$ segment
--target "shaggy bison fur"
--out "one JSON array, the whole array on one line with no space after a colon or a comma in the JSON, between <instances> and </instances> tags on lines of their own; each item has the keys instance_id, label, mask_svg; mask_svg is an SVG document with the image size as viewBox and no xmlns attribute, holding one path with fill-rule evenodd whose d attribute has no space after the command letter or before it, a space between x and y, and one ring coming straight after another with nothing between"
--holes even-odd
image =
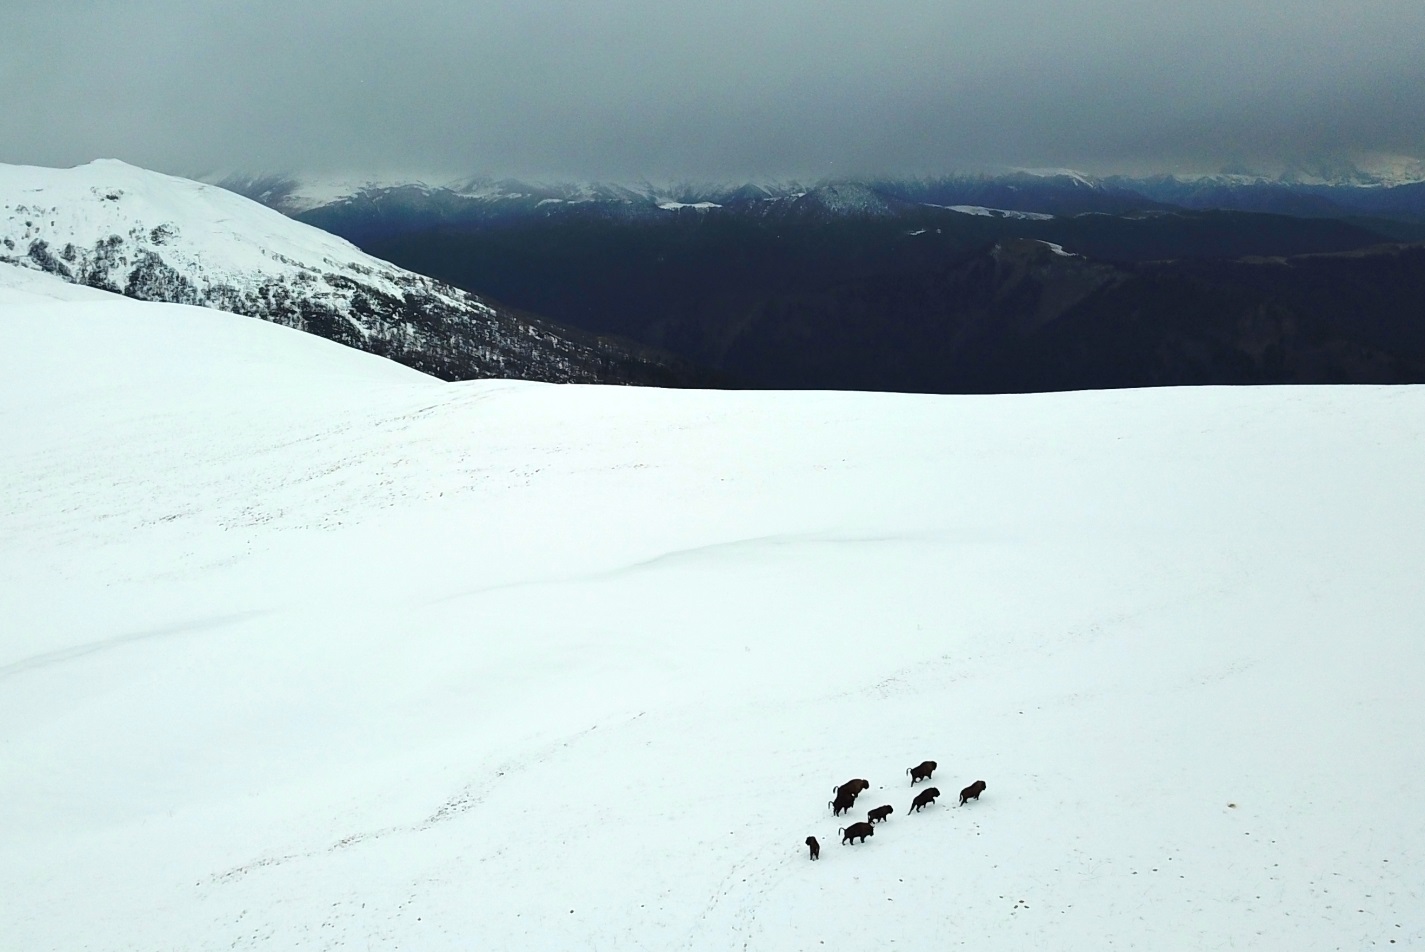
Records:
<instances>
[{"instance_id":1,"label":"shaggy bison fur","mask_svg":"<svg viewBox=\"0 0 1425 952\"><path fill-rule=\"evenodd\" d=\"M925 780L930 779L934 771L938 766L936 762L928 760L915 767L907 768L907 772L911 777L912 786L920 780Z\"/></svg>"},{"instance_id":2,"label":"shaggy bison fur","mask_svg":"<svg viewBox=\"0 0 1425 952\"><path fill-rule=\"evenodd\" d=\"M833 814L838 816L844 812L848 812L854 804L855 796L853 795L838 794L835 800L829 802L829 806L833 809Z\"/></svg>"},{"instance_id":3,"label":"shaggy bison fur","mask_svg":"<svg viewBox=\"0 0 1425 952\"><path fill-rule=\"evenodd\" d=\"M874 829L870 823L864 822L857 822L843 829L839 827L838 832L843 834L842 843L844 845L858 838L864 843L866 836L874 836Z\"/></svg>"},{"instance_id":4,"label":"shaggy bison fur","mask_svg":"<svg viewBox=\"0 0 1425 952\"><path fill-rule=\"evenodd\" d=\"M930 787L923 790L914 798L911 810L913 812L917 812L927 805L933 804L934 800L941 794L937 787Z\"/></svg>"},{"instance_id":5,"label":"shaggy bison fur","mask_svg":"<svg viewBox=\"0 0 1425 952\"><path fill-rule=\"evenodd\" d=\"M837 787L833 787L833 791L838 797L849 796L854 800L860 793L869 788L869 781L862 779L853 779Z\"/></svg>"},{"instance_id":6,"label":"shaggy bison fur","mask_svg":"<svg viewBox=\"0 0 1425 952\"><path fill-rule=\"evenodd\" d=\"M980 795L986 788L985 781L978 780L965 788L960 793L960 800L959 805L963 806L969 799L973 799L978 800Z\"/></svg>"},{"instance_id":7,"label":"shaggy bison fur","mask_svg":"<svg viewBox=\"0 0 1425 952\"><path fill-rule=\"evenodd\" d=\"M872 823L883 821L894 811L892 805L883 805L868 811L868 820Z\"/></svg>"},{"instance_id":8,"label":"shaggy bison fur","mask_svg":"<svg viewBox=\"0 0 1425 952\"><path fill-rule=\"evenodd\" d=\"M817 839L813 836L808 836L805 841L806 845L809 847L810 859L814 861L819 859L820 848Z\"/></svg>"}]
</instances>

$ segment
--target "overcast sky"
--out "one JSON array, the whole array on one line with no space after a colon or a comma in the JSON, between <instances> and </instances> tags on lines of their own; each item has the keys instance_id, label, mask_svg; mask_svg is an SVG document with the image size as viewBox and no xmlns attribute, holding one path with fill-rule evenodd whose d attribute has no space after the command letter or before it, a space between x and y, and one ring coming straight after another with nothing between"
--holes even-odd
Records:
<instances>
[{"instance_id":1,"label":"overcast sky","mask_svg":"<svg viewBox=\"0 0 1425 952\"><path fill-rule=\"evenodd\" d=\"M1425 156L1425 0L898 0L558 0L377 3L370 0L0 0L0 162L67 166L105 156L184 175L220 170L391 173L494 173L577 179L815 177L877 173L933 173L987 165L1070 166L1091 170L1211 170L1230 163L1277 165L1324 155L1383 152Z\"/></svg>"}]
</instances>

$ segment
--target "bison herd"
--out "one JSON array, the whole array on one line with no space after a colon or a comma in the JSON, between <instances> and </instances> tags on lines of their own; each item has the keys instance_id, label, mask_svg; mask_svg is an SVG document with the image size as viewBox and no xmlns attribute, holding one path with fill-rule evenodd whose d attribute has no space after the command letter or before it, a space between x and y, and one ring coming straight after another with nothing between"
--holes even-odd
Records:
<instances>
[{"instance_id":1,"label":"bison herd","mask_svg":"<svg viewBox=\"0 0 1425 952\"><path fill-rule=\"evenodd\" d=\"M843 845L859 841L864 843L866 838L875 835L874 824L885 821L894 810L890 804L869 809L866 821L852 823L838 830ZM833 788L834 799L827 804L835 817L850 812L858 796L870 787L869 781L858 777ZM930 780L938 766L936 762L928 760L914 767L907 768L906 772L910 777L912 786L923 780ZM940 792L936 787L930 786L920 791L913 799L909 812L918 812L927 806L933 805ZM963 806L970 800L978 800L986 785L984 781L978 780L961 790L958 806ZM808 836L805 841L812 860L820 859L820 846L815 836Z\"/></svg>"}]
</instances>

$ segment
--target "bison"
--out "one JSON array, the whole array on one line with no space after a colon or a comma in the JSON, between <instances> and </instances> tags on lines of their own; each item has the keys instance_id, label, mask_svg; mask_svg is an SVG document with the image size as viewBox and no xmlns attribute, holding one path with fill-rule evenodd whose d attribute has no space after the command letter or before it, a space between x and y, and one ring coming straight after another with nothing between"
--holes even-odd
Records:
<instances>
[{"instance_id":1,"label":"bison","mask_svg":"<svg viewBox=\"0 0 1425 952\"><path fill-rule=\"evenodd\" d=\"M833 787L833 792L839 796L849 796L854 800L860 793L869 788L869 782L864 779L853 779L837 787Z\"/></svg>"},{"instance_id":2,"label":"bison","mask_svg":"<svg viewBox=\"0 0 1425 952\"><path fill-rule=\"evenodd\" d=\"M874 835L874 828L870 823L864 822L856 822L845 828L839 828L838 832L843 834L842 843L844 846L850 841L854 841L858 836L863 844L866 837Z\"/></svg>"},{"instance_id":3,"label":"bison","mask_svg":"<svg viewBox=\"0 0 1425 952\"><path fill-rule=\"evenodd\" d=\"M808 836L804 843L809 847L810 855L810 859L814 861L819 859L820 848L817 839L813 836Z\"/></svg>"},{"instance_id":4,"label":"bison","mask_svg":"<svg viewBox=\"0 0 1425 952\"><path fill-rule=\"evenodd\" d=\"M934 771L938 766L936 762L928 760L915 767L907 768L907 772L911 777L912 786L919 781L930 779Z\"/></svg>"},{"instance_id":5,"label":"bison","mask_svg":"<svg viewBox=\"0 0 1425 952\"><path fill-rule=\"evenodd\" d=\"M914 798L911 810L913 812L917 812L927 805L933 804L934 800L941 794L938 788L930 787L923 790Z\"/></svg>"},{"instance_id":6,"label":"bison","mask_svg":"<svg viewBox=\"0 0 1425 952\"><path fill-rule=\"evenodd\" d=\"M872 823L883 821L894 811L892 805L883 805L868 811L868 820Z\"/></svg>"},{"instance_id":7,"label":"bison","mask_svg":"<svg viewBox=\"0 0 1425 952\"><path fill-rule=\"evenodd\" d=\"M978 780L965 788L960 792L960 801L958 805L963 806L970 799L978 800L980 795L986 788L985 781Z\"/></svg>"},{"instance_id":8,"label":"bison","mask_svg":"<svg viewBox=\"0 0 1425 952\"><path fill-rule=\"evenodd\" d=\"M834 801L830 801L829 805L833 810L833 814L838 816L842 813L850 810L854 804L855 799L855 795L849 795L839 794Z\"/></svg>"}]
</instances>

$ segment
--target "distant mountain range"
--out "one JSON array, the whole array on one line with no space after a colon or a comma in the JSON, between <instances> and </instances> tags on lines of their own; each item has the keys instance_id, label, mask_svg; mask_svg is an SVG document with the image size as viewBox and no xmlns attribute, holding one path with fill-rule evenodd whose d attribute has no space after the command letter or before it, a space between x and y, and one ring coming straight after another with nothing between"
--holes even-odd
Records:
<instances>
[{"instance_id":1,"label":"distant mountain range","mask_svg":"<svg viewBox=\"0 0 1425 952\"><path fill-rule=\"evenodd\" d=\"M435 185L418 182L309 181L282 175L227 176L217 184L306 222L361 243L439 227L490 228L537 222L616 222L658 224L677 218L710 216L770 221L821 222L841 219L916 218L930 208L959 216L1024 212L1038 215L1111 214L1170 208L1120 184L1094 181L1069 173L1048 175L1020 172L998 177L981 176L916 180L841 181L806 184L791 182L726 185L679 185L535 184L513 180L472 180Z\"/></svg>"},{"instance_id":2,"label":"distant mountain range","mask_svg":"<svg viewBox=\"0 0 1425 952\"><path fill-rule=\"evenodd\" d=\"M143 170L111 160L66 170L0 165L0 264L39 269L75 282L143 299L206 306L268 320L305 330L448 379L496 376L563 382L598 382L678 385L705 384L715 379L680 360L641 345L574 330L485 301L468 292L370 256L343 239L278 214L228 190Z\"/></svg>"},{"instance_id":3,"label":"distant mountain range","mask_svg":"<svg viewBox=\"0 0 1425 952\"><path fill-rule=\"evenodd\" d=\"M205 305L297 327L450 379L495 376L566 382L959 392L1021 391L1189 384L1425 382L1425 225L1398 211L1424 184L1334 186L1244 179L1102 180L1061 169L932 179L723 186L537 186L516 182L321 184L272 175L227 180L225 189L101 161L69 171L0 166L0 265L28 267L139 298ZM1327 188L1380 197L1393 216L1274 213L1188 206L1188 188L1204 206L1223 188L1243 201L1281 189L1305 210Z\"/></svg>"},{"instance_id":4,"label":"distant mountain range","mask_svg":"<svg viewBox=\"0 0 1425 952\"><path fill-rule=\"evenodd\" d=\"M1227 172L1207 174L1097 177L1067 169L1017 170L913 179L873 179L808 183L792 181L731 184L652 184L544 183L477 177L449 180L331 178L285 174L241 174L216 177L214 182L290 215L347 235L388 235L414 222L469 226L527 217L653 219L661 216L724 209L743 215L782 216L894 215L912 213L917 206L986 208L1059 215L1177 209L1269 212L1304 217L1370 216L1425 225L1425 161L1397 157L1366 170L1350 164L1264 173Z\"/></svg>"},{"instance_id":5,"label":"distant mountain range","mask_svg":"<svg viewBox=\"0 0 1425 952\"><path fill-rule=\"evenodd\" d=\"M368 186L319 204L286 205L299 218L348 237L387 259L574 326L642 341L754 386L972 392L1192 384L1425 381L1425 251L1408 243L1425 240L1425 182L1406 182L1400 165L1393 183L1352 172L1330 182L1320 175L1097 178L1068 170L1028 170L927 179L695 186L539 186L514 181ZM265 196L279 206L320 189L267 183Z\"/></svg>"}]
</instances>

